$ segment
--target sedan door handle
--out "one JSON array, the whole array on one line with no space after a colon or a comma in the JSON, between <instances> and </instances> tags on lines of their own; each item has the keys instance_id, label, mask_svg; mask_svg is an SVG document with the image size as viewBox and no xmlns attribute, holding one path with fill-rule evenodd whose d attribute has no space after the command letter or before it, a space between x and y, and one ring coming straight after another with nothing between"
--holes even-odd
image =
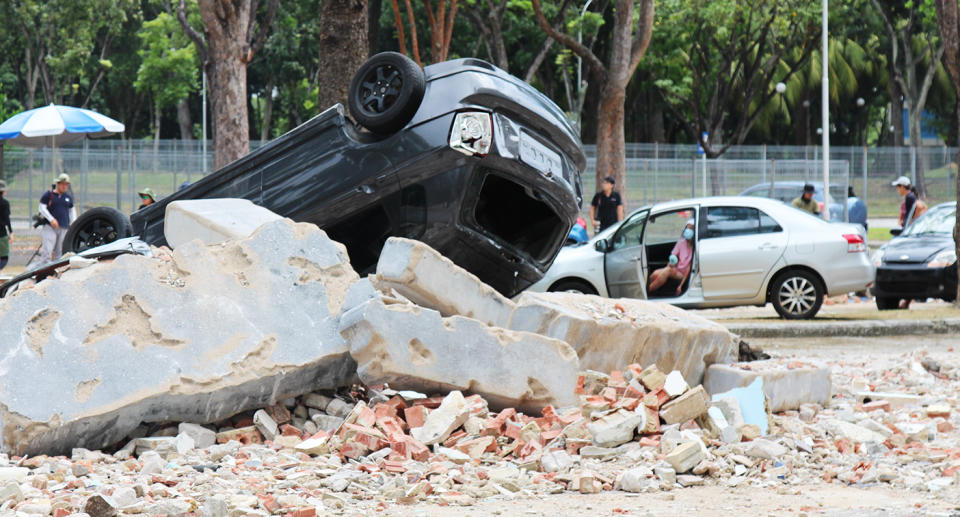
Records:
<instances>
[{"instance_id":1,"label":"sedan door handle","mask_svg":"<svg viewBox=\"0 0 960 517\"><path fill-rule=\"evenodd\" d=\"M769 250L774 250L778 248L779 247L769 242L761 244L758 248L758 250L764 251Z\"/></svg>"}]
</instances>

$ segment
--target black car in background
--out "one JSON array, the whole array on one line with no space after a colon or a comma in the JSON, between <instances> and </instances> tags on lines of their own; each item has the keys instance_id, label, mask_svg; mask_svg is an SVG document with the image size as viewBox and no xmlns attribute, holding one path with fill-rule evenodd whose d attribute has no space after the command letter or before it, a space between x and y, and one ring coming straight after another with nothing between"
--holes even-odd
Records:
<instances>
[{"instance_id":1,"label":"black car in background","mask_svg":"<svg viewBox=\"0 0 960 517\"><path fill-rule=\"evenodd\" d=\"M384 242L392 235L422 240L505 295L512 296L540 279L555 258L576 218L582 198L581 175L586 163L580 141L564 113L550 100L528 84L483 61L469 58L437 63L423 69L401 54L389 52L375 55L356 72L349 90L350 111L360 128L347 118L339 103L277 139L179 191L133 214L129 219L115 210L102 208L82 214L71 227L64 248L78 251L131 233L154 245L165 244L163 228L166 205L175 200L214 198L244 198L294 220L314 223L347 247L353 267L362 273L373 270Z\"/></svg>"},{"instance_id":2,"label":"black car in background","mask_svg":"<svg viewBox=\"0 0 960 517\"><path fill-rule=\"evenodd\" d=\"M873 260L877 267L875 284L872 289L879 310L897 309L900 299L915 299L938 298L948 301L954 301L957 293L957 259L953 237L953 231L956 219L956 202L948 202L931 207L927 212L904 229L899 235L874 253Z\"/></svg>"}]
</instances>

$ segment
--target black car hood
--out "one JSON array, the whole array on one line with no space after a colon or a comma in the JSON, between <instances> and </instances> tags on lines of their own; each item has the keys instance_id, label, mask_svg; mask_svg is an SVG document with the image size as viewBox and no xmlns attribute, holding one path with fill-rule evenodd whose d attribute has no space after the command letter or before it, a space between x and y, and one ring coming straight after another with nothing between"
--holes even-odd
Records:
<instances>
[{"instance_id":1,"label":"black car hood","mask_svg":"<svg viewBox=\"0 0 960 517\"><path fill-rule=\"evenodd\" d=\"M952 236L936 234L936 235L897 237L883 248L884 252L884 261L890 263L920 263L928 261L937 253L945 249L953 249L954 245Z\"/></svg>"}]
</instances>

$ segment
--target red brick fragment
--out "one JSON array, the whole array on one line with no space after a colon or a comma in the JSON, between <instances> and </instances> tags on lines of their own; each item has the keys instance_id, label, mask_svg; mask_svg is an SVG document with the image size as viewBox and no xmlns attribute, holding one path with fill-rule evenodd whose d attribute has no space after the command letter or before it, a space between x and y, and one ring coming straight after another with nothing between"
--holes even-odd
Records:
<instances>
[{"instance_id":1,"label":"red brick fragment","mask_svg":"<svg viewBox=\"0 0 960 517\"><path fill-rule=\"evenodd\" d=\"M415 405L404 409L404 416L408 428L415 428L423 426L429 410L424 406L419 405Z\"/></svg>"}]
</instances>

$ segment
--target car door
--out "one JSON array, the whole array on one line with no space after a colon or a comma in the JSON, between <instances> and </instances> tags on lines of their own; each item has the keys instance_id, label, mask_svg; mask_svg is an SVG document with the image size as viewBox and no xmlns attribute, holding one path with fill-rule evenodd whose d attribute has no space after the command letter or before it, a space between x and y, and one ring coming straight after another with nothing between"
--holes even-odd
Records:
<instances>
[{"instance_id":1,"label":"car door","mask_svg":"<svg viewBox=\"0 0 960 517\"><path fill-rule=\"evenodd\" d=\"M704 299L749 299L758 295L764 280L783 254L787 244L787 234L772 217L757 208L742 206L712 206L701 208L699 244L700 268Z\"/></svg>"},{"instance_id":2,"label":"car door","mask_svg":"<svg viewBox=\"0 0 960 517\"><path fill-rule=\"evenodd\" d=\"M649 210L644 210L630 216L617 230L607 242L607 249L604 255L604 269L609 297L618 298L624 297L646 299L646 259L642 243L644 228Z\"/></svg>"}]
</instances>

